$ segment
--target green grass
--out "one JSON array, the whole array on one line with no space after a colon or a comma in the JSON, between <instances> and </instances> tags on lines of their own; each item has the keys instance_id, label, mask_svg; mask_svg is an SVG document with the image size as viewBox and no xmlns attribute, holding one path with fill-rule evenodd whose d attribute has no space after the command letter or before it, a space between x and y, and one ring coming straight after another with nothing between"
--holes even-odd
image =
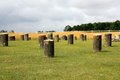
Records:
<instances>
[{"instance_id":1,"label":"green grass","mask_svg":"<svg viewBox=\"0 0 120 80\"><path fill-rule=\"evenodd\" d=\"M56 41L55 46L55 57L53 58L48 58L44 57L44 50L41 48L39 48L38 42L37 40L34 40L30 41L10 41L9 43L9 47L2 47L0 44L0 80L120 80L120 42L114 42L112 47L105 47L103 46L102 52L96 53L95 54L92 50L92 41L90 40L86 42L79 41L79 40L74 42L76 43L73 45L68 45L66 41L61 41L57 43Z\"/></svg>"}]
</instances>

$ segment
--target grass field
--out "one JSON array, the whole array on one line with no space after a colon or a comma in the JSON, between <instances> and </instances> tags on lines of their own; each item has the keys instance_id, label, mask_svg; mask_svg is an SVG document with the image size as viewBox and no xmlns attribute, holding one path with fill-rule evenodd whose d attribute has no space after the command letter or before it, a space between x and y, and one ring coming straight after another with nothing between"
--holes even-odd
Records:
<instances>
[{"instance_id":1,"label":"grass field","mask_svg":"<svg viewBox=\"0 0 120 80\"><path fill-rule=\"evenodd\" d=\"M36 40L32 40L30 41L10 41L9 43L9 47L2 47L2 45L0 45L0 80L120 80L120 42L114 42L112 47L107 47L107 48L103 46L102 52L97 53L93 53L92 48L92 41L90 40L86 42L84 42L77 40L74 45L69 45L68 46L67 41L61 41L57 43L56 41L55 46L55 57L53 58L48 58L44 57L44 50L41 48L39 48L38 41Z\"/></svg>"}]
</instances>

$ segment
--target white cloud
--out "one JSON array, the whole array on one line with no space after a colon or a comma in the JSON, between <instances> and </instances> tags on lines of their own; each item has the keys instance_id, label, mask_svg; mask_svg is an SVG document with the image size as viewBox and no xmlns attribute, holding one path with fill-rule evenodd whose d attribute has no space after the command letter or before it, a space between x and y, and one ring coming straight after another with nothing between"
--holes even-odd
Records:
<instances>
[{"instance_id":1,"label":"white cloud","mask_svg":"<svg viewBox=\"0 0 120 80\"><path fill-rule=\"evenodd\" d=\"M120 11L119 10L120 6L119 5L120 1L118 0L28 0L0 0L0 29L5 29L9 30L13 29L17 31L21 31L28 32L42 30L46 31L49 30L53 30L62 31L66 25L73 25L91 22L107 21L111 21L118 20L120 15Z\"/></svg>"}]
</instances>

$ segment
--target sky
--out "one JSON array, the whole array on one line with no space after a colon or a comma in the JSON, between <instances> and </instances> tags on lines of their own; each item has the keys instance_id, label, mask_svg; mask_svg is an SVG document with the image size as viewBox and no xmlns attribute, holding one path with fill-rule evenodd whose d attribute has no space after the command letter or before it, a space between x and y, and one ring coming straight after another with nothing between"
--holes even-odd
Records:
<instances>
[{"instance_id":1,"label":"sky","mask_svg":"<svg viewBox=\"0 0 120 80\"><path fill-rule=\"evenodd\" d=\"M109 22L113 21L120 20L120 0L0 0L0 30L4 29L5 30L11 31L12 30L19 32L31 32L44 31L48 31L52 30L57 31L63 31L66 25L71 25L71 26L75 25L79 25L84 23L105 22Z\"/></svg>"}]
</instances>

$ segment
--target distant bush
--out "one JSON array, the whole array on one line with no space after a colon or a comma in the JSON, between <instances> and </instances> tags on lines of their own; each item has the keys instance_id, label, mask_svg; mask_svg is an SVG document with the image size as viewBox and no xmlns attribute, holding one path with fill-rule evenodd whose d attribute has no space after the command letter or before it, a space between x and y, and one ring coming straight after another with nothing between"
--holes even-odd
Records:
<instances>
[{"instance_id":1,"label":"distant bush","mask_svg":"<svg viewBox=\"0 0 120 80\"><path fill-rule=\"evenodd\" d=\"M56 32L53 30L51 31L45 31L48 32Z\"/></svg>"}]
</instances>

